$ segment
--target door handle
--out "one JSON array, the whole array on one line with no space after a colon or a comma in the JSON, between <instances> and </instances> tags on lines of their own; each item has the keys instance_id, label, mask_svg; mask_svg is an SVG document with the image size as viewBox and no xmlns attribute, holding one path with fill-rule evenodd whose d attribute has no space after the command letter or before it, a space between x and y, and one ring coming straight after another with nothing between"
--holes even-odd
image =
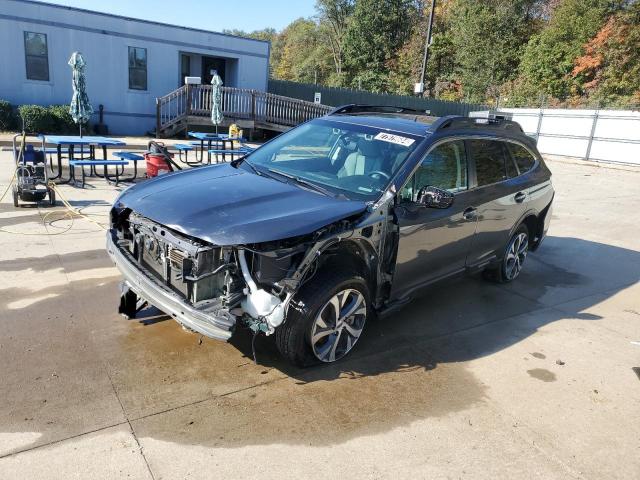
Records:
<instances>
[{"instance_id":1,"label":"door handle","mask_svg":"<svg viewBox=\"0 0 640 480\"><path fill-rule=\"evenodd\" d=\"M462 215L465 220L472 220L476 218L477 213L477 209L474 207L468 207L468 208L464 210Z\"/></svg>"},{"instance_id":2,"label":"door handle","mask_svg":"<svg viewBox=\"0 0 640 480\"><path fill-rule=\"evenodd\" d=\"M518 192L515 196L514 198L517 203L522 203L526 198L526 193L522 192Z\"/></svg>"}]
</instances>

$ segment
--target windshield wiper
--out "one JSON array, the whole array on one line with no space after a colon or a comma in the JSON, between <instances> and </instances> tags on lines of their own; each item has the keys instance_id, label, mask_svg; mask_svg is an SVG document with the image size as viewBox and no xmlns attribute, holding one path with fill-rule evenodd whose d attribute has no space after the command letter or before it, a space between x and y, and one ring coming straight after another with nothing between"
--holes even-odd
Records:
<instances>
[{"instance_id":1,"label":"windshield wiper","mask_svg":"<svg viewBox=\"0 0 640 480\"><path fill-rule=\"evenodd\" d=\"M263 176L263 173L258 170L253 164L246 159L247 155L246 155L236 159L229 163L234 167L237 168L241 163L245 163L247 165L252 169L254 173L260 176Z\"/></svg>"},{"instance_id":2,"label":"windshield wiper","mask_svg":"<svg viewBox=\"0 0 640 480\"><path fill-rule=\"evenodd\" d=\"M334 196L330 191L304 179L294 175L282 172L278 170L269 168L268 171L277 174L295 181L297 183L305 186L309 188L325 195L333 197Z\"/></svg>"}]
</instances>

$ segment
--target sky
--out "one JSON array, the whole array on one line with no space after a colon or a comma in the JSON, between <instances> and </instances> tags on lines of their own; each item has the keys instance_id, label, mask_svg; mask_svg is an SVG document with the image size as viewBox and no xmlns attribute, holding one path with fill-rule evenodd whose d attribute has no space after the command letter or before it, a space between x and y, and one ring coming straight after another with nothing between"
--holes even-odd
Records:
<instances>
[{"instance_id":1,"label":"sky","mask_svg":"<svg viewBox=\"0 0 640 480\"><path fill-rule=\"evenodd\" d=\"M100 1L96 0L49 0L45 3L52 3L132 17L189 27L215 31L237 29L249 32L269 27L280 30L297 18L313 16L315 0L121 0Z\"/></svg>"}]
</instances>

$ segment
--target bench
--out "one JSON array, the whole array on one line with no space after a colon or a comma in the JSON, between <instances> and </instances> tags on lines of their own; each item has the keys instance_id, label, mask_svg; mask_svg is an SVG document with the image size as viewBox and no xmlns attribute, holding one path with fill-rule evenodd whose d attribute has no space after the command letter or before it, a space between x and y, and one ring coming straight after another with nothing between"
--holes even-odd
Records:
<instances>
[{"instance_id":1,"label":"bench","mask_svg":"<svg viewBox=\"0 0 640 480\"><path fill-rule=\"evenodd\" d=\"M137 153L126 151L113 152L113 156L122 160L132 161L134 165L134 171L132 176L125 178L119 180L125 182L133 182L137 177L137 162L145 160L144 156Z\"/></svg>"},{"instance_id":2,"label":"bench","mask_svg":"<svg viewBox=\"0 0 640 480\"><path fill-rule=\"evenodd\" d=\"M180 161L188 165L192 165L202 163L198 161L194 162L188 162L188 152L194 150L194 146L193 143L197 143L198 148L200 146L199 142L191 142L191 144L176 144L172 146L178 151ZM183 151L185 156L184 160L182 159L182 155Z\"/></svg>"},{"instance_id":3,"label":"bench","mask_svg":"<svg viewBox=\"0 0 640 480\"><path fill-rule=\"evenodd\" d=\"M116 186L120 181L118 169L117 167L124 167L129 164L129 160L69 160L70 170L70 182L76 183L75 171L75 167L80 167L82 174L81 188L84 188L85 184L85 175L84 166L94 167L99 166L104 166L104 178L109 182L113 181L108 174L107 166L116 166L115 181Z\"/></svg>"},{"instance_id":4,"label":"bench","mask_svg":"<svg viewBox=\"0 0 640 480\"><path fill-rule=\"evenodd\" d=\"M45 153L51 155L59 153L57 147L46 147L44 150ZM68 153L68 148L64 147L62 148L61 149L61 153Z\"/></svg>"}]
</instances>

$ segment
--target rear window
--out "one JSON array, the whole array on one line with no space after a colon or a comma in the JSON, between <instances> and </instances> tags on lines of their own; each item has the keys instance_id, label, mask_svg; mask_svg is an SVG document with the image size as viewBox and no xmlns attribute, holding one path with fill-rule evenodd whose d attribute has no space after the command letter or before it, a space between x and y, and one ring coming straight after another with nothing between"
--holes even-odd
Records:
<instances>
[{"instance_id":1,"label":"rear window","mask_svg":"<svg viewBox=\"0 0 640 480\"><path fill-rule=\"evenodd\" d=\"M534 156L525 148L520 145L514 144L509 144L508 149L509 147L510 152L518 167L520 174L522 174L532 169L534 165L536 160Z\"/></svg>"},{"instance_id":2,"label":"rear window","mask_svg":"<svg viewBox=\"0 0 640 480\"><path fill-rule=\"evenodd\" d=\"M472 155L475 161L478 186L488 185L502 181L507 178L505 167L506 156L502 142L490 140L471 140L470 143Z\"/></svg>"}]
</instances>

